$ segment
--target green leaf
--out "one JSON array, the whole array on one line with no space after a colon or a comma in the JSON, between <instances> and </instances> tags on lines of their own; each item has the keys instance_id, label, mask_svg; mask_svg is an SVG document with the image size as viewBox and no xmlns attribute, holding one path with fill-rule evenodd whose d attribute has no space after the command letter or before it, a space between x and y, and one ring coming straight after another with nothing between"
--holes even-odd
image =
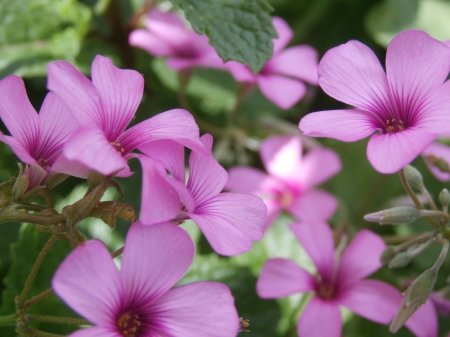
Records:
<instances>
[{"instance_id":1,"label":"green leaf","mask_svg":"<svg viewBox=\"0 0 450 337\"><path fill-rule=\"evenodd\" d=\"M20 76L43 76L47 73L45 67L48 62L61 59L71 61L79 53L82 40L87 30L91 17L91 11L85 6L75 0L3 0L0 5L0 78L13 73Z\"/></svg>"},{"instance_id":2,"label":"green leaf","mask_svg":"<svg viewBox=\"0 0 450 337\"><path fill-rule=\"evenodd\" d=\"M272 57L273 49L273 44L272 39L278 36L272 24L272 20L269 13L273 8L264 0L170 0L173 4L181 8L197 33L208 35L210 43L215 49L224 62L230 60L234 60L246 64L256 73L262 69L267 60Z\"/></svg>"}]
</instances>

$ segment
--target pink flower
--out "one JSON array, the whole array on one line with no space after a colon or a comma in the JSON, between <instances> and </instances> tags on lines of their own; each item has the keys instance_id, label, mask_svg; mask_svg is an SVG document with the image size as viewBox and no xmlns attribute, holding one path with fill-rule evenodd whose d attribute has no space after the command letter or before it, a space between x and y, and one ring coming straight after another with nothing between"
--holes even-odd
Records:
<instances>
[{"instance_id":1,"label":"pink flower","mask_svg":"<svg viewBox=\"0 0 450 337\"><path fill-rule=\"evenodd\" d=\"M328 95L347 104L355 106L356 109L321 111L307 115L300 122L299 128L308 136L329 137L348 142L355 141L372 135L367 148L367 156L374 168L382 173L393 173L400 170L418 155L435 139L437 134L450 130L450 81L444 82L450 70L450 48L421 31L410 30L400 33L392 40L387 49L385 73L374 53L366 46L357 41L352 41L329 50L322 59L319 65L319 84Z\"/></svg>"},{"instance_id":2,"label":"pink flower","mask_svg":"<svg viewBox=\"0 0 450 337\"><path fill-rule=\"evenodd\" d=\"M122 170L118 176L127 176L131 175L127 162L130 152L143 143L159 139L172 139L196 151L205 152L199 140L199 131L194 119L186 110L175 109L162 113L144 121L124 131L128 124L133 118L142 96L144 83L143 76L134 70L123 70L115 67L109 58L98 55L92 63L92 83L70 63L63 61L57 61L48 65L48 88L52 91L64 102L71 113L81 126L71 137L64 150L64 154L68 159L78 161L89 168L105 175L109 175Z\"/></svg>"},{"instance_id":3,"label":"pink flower","mask_svg":"<svg viewBox=\"0 0 450 337\"><path fill-rule=\"evenodd\" d=\"M252 85L257 84L262 93L271 101L283 109L289 109L303 98L306 93L307 87L302 81L305 81L313 85L318 85L317 71L318 57L316 50L312 47L305 45L296 46L284 49L293 36L292 30L282 18L274 17L273 22L279 37L273 40L274 46L274 51L272 59L267 62L259 74L254 75L248 67L238 62L232 61L226 63L227 68L238 82L244 82Z\"/></svg>"},{"instance_id":4,"label":"pink flower","mask_svg":"<svg viewBox=\"0 0 450 337\"><path fill-rule=\"evenodd\" d=\"M182 229L167 223L150 226L143 226L136 222L130 229L126 239L122 263L122 271L118 271L108 251L100 241L90 241L82 244L74 250L58 268L52 282L55 291L71 308L96 326L72 332L71 337L165 336L178 337L210 336L221 337L236 336L239 326L239 321L231 293L225 285L214 282L199 282L172 288L189 268L194 256L195 248L187 233Z\"/></svg>"},{"instance_id":5,"label":"pink flower","mask_svg":"<svg viewBox=\"0 0 450 337\"><path fill-rule=\"evenodd\" d=\"M302 158L302 148L301 139L296 136L277 136L268 138L262 142L260 152L262 161L269 175L255 168L242 166L234 167L229 170L229 179L225 188L232 191L256 194L262 197L268 208L268 212L265 226L266 230L277 217L282 210L286 210L299 220L326 220L333 214L337 206L337 200L327 192L315 189L314 187L327 180L341 170L341 163L337 154L333 150L322 148L317 148L310 151Z\"/></svg>"},{"instance_id":6,"label":"pink flower","mask_svg":"<svg viewBox=\"0 0 450 337\"><path fill-rule=\"evenodd\" d=\"M210 68L223 68L223 61L217 54L214 48L210 46L206 36L197 34L191 29L187 28L182 20L176 14L169 12L163 12L157 9L153 9L148 15L146 22L146 29L139 29L135 30L130 34L129 39L130 45L141 48L156 57L168 56L167 65L174 70L178 71L196 66Z\"/></svg>"},{"instance_id":7,"label":"pink flower","mask_svg":"<svg viewBox=\"0 0 450 337\"><path fill-rule=\"evenodd\" d=\"M376 280L368 280L364 278L381 268L380 255L386 246L380 237L368 230L361 230L355 237L340 258L335 251L333 235L329 226L323 222L311 222L307 224L292 224L290 227L317 268L317 275L313 276L290 260L282 258L269 259L264 266L256 285L257 292L260 297L270 299L283 297L298 293L314 292L314 296L307 305L299 319L297 329L299 336L306 337L340 337L342 328L342 321L340 306L344 306L351 311L361 316L378 323L387 324L392 320L401 302L401 294L397 289L386 283ZM417 311L406 324L418 337L433 337L433 331L437 331L437 322L430 313L429 308L425 306Z\"/></svg>"},{"instance_id":8,"label":"pink flower","mask_svg":"<svg viewBox=\"0 0 450 337\"><path fill-rule=\"evenodd\" d=\"M143 181L141 219L144 223L149 224L172 219L179 222L190 218L199 226L214 250L218 253L224 255L236 255L250 250L253 241L259 241L263 235L262 230L264 223L267 209L263 201L255 195L236 193L220 193L228 180L228 174L213 157L211 153L204 155L192 151L189 160L190 176L185 186L184 148L173 141L158 141L149 143L139 147L142 152L154 159L155 163L140 159L143 167ZM208 152L212 150L212 136L207 133L200 138ZM171 178L165 172L164 167L172 174Z\"/></svg>"},{"instance_id":9,"label":"pink flower","mask_svg":"<svg viewBox=\"0 0 450 337\"><path fill-rule=\"evenodd\" d=\"M434 142L422 151L422 156L423 156L428 167L434 176L441 181L445 182L450 180L450 173L441 171L439 168L431 163L437 161L442 161L450 166L450 147L446 145Z\"/></svg>"},{"instance_id":10,"label":"pink flower","mask_svg":"<svg viewBox=\"0 0 450 337\"><path fill-rule=\"evenodd\" d=\"M0 117L10 132L12 136L1 135L0 140L9 145L20 159L31 166L27 167L25 173L30 178L28 190L42 183L55 172L63 172L74 175L85 171L82 166L71 163L61 155L62 150L70 135L78 128L78 124L65 107L55 95L51 93L47 95L43 103L39 115L34 109L28 99L25 87L22 79L14 75L10 75L0 81Z\"/></svg>"}]
</instances>

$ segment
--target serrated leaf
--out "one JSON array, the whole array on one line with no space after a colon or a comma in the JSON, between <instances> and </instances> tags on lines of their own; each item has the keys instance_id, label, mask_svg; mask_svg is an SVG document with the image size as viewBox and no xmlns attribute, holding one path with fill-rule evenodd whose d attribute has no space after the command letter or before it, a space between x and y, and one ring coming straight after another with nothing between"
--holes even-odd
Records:
<instances>
[{"instance_id":1,"label":"serrated leaf","mask_svg":"<svg viewBox=\"0 0 450 337\"><path fill-rule=\"evenodd\" d=\"M47 73L45 67L48 62L60 59L72 61L79 53L82 40L87 30L91 17L91 11L84 5L74 0L3 0L0 4L0 78L13 73L20 76L43 76Z\"/></svg>"},{"instance_id":2,"label":"serrated leaf","mask_svg":"<svg viewBox=\"0 0 450 337\"><path fill-rule=\"evenodd\" d=\"M272 39L278 36L272 24L272 19L269 13L272 9L266 0L170 0L174 5L180 7L185 13L187 19L192 25L194 30L200 34L206 34L209 38L209 42L215 49L224 62L230 60L234 60L246 64L256 73L262 69L267 60L272 57L273 49L273 44Z\"/></svg>"}]
</instances>

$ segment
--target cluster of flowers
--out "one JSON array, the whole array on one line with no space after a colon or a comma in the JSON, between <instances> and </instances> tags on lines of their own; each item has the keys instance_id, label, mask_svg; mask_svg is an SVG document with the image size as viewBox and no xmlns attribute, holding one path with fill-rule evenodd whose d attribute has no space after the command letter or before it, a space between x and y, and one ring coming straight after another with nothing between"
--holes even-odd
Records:
<instances>
[{"instance_id":1,"label":"cluster of flowers","mask_svg":"<svg viewBox=\"0 0 450 337\"><path fill-rule=\"evenodd\" d=\"M104 245L96 240L84 243L75 249L57 270L52 282L56 293L71 307L96 326L74 332L71 336L235 336L239 330L239 320L230 291L225 285L213 282L201 282L173 288L192 262L195 248L188 234L175 225L189 218L197 223L215 251L220 254L230 256L248 251L253 241L257 242L282 210L289 212L298 222L289 226L317 267L317 274L313 276L287 259L271 259L266 262L257 283L257 293L263 298L277 298L299 292L315 292L298 321L299 336L339 336L342 328L341 306L378 323L387 324L393 319L402 299L400 292L388 283L363 279L381 267L380 256L386 245L379 236L367 230L360 231L344 252L335 248L332 230L326 222L336 210L337 200L328 193L314 188L340 171L342 165L337 155L329 149L315 148L302 157L301 139L296 136L280 136L267 139L261 144L261 158L269 174L247 167L234 167L228 174L212 156L213 138L207 134L201 136L193 118L186 110L176 109L167 111L125 130L135 114L143 93L144 77L135 71L118 69L106 57L96 56L92 66L92 82L68 62L60 61L48 65L48 93L38 116L28 100L23 81L12 75L0 81L0 115L12 136L0 136L27 165L25 173L29 178L29 189L40 184L57 172L84 178L93 170L105 176L129 177L131 173L127 161L133 158L140 160L143 172L141 219L132 225L126 238L122 268L119 273ZM155 56L168 56L168 66L178 71L197 66L213 67L230 71L237 81L258 86L268 99L286 110L305 96L306 86L300 80L319 85L331 96L358 108L354 110L324 111L305 116L299 125L306 135L330 137L345 141L358 140L378 131L369 142L368 157L375 168L384 173L396 172L416 157L441 133L448 132L450 120L447 116L450 107L449 82L443 84L450 68L450 48L419 31L404 32L394 39L387 50L387 76L372 51L359 42L353 41L330 50L323 58L317 70L317 53L309 46L285 48L293 33L282 19L273 18L280 38L274 40L274 55L259 75L252 74L246 67L235 62L223 63L208 44L206 39L185 28L184 24L176 15L155 10L148 17L147 30L137 30L130 35L130 44L144 48ZM429 299L405 325L419 337L437 336L437 319L435 307ZM189 161L189 180L185 182L184 147L191 149ZM225 188L234 192L220 193Z\"/></svg>"}]
</instances>

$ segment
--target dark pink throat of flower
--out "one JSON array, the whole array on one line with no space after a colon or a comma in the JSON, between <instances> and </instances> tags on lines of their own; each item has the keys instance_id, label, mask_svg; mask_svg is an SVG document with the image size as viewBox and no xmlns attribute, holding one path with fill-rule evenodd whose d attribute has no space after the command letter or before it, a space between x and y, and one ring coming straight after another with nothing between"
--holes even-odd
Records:
<instances>
[{"instance_id":1,"label":"dark pink throat of flower","mask_svg":"<svg viewBox=\"0 0 450 337\"><path fill-rule=\"evenodd\" d=\"M335 290L333 286L333 284L320 282L317 284L317 288L316 292L317 296L325 300L332 300L334 297Z\"/></svg>"},{"instance_id":2,"label":"dark pink throat of flower","mask_svg":"<svg viewBox=\"0 0 450 337\"><path fill-rule=\"evenodd\" d=\"M393 119L387 119L385 122L385 127L386 133L396 133L405 130L405 126L406 127L404 123L401 119L391 118Z\"/></svg>"},{"instance_id":3,"label":"dark pink throat of flower","mask_svg":"<svg viewBox=\"0 0 450 337\"><path fill-rule=\"evenodd\" d=\"M124 314L118 318L117 322L117 326L121 335L129 337L138 337L142 336L141 326L141 322L138 315L130 313L126 313Z\"/></svg>"}]
</instances>

